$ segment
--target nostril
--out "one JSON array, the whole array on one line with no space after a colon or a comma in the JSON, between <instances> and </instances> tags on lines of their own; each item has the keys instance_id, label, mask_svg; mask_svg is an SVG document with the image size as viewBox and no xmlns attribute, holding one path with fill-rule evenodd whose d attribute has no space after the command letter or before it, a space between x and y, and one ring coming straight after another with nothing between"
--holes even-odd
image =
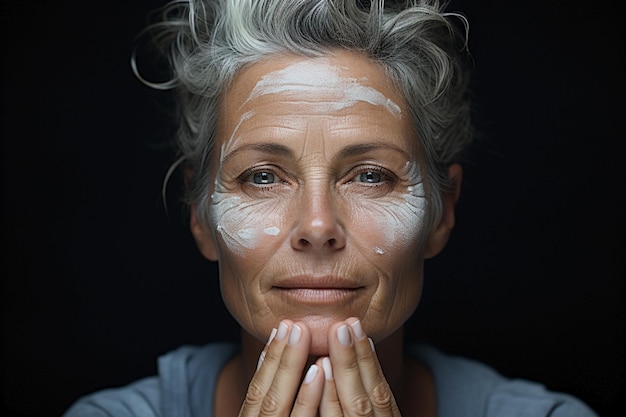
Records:
<instances>
[{"instance_id":1,"label":"nostril","mask_svg":"<svg viewBox=\"0 0 626 417\"><path fill-rule=\"evenodd\" d=\"M319 225L323 227L310 227L314 221L322 222L318 218L313 221L303 221L294 229L293 234L290 240L293 249L300 251L315 250L330 250L334 251L345 247L345 239L343 231L339 225L333 222L330 226L325 223Z\"/></svg>"}]
</instances>

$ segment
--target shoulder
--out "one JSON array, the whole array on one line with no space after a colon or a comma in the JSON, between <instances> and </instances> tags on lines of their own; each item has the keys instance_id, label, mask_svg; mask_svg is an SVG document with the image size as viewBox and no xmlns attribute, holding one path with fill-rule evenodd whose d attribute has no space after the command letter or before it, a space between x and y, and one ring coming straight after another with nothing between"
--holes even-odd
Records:
<instances>
[{"instance_id":1,"label":"shoulder","mask_svg":"<svg viewBox=\"0 0 626 417\"><path fill-rule=\"evenodd\" d=\"M226 362L239 351L238 345L227 343L216 343L200 347L192 346L183 346L158 358L158 375L140 380L123 387L104 390L82 397L67 410L63 417L169 417L205 415L207 410L212 410L213 397L205 394L214 392L215 384L220 371Z\"/></svg>"},{"instance_id":2,"label":"shoulder","mask_svg":"<svg viewBox=\"0 0 626 417\"><path fill-rule=\"evenodd\" d=\"M409 345L406 350L410 355L427 366L432 372L436 387L438 407L440 417L550 417L595 417L595 413L581 401L569 395L549 391L541 384L519 379L507 379L489 367L476 361L460 357L447 355L430 346L420 345Z\"/></svg>"},{"instance_id":3,"label":"shoulder","mask_svg":"<svg viewBox=\"0 0 626 417\"><path fill-rule=\"evenodd\" d=\"M141 416L149 417L162 415L158 412L159 398L158 377L149 377L133 383L125 387L112 389L107 389L82 397L67 410L63 417L137 417Z\"/></svg>"},{"instance_id":4,"label":"shoulder","mask_svg":"<svg viewBox=\"0 0 626 417\"><path fill-rule=\"evenodd\" d=\"M563 393L549 391L541 384L523 380L511 380L498 386L490 395L488 403L488 411L486 415L490 417L518 416L523 417L545 416L556 417L595 417L596 415L586 404L574 397Z\"/></svg>"}]
</instances>

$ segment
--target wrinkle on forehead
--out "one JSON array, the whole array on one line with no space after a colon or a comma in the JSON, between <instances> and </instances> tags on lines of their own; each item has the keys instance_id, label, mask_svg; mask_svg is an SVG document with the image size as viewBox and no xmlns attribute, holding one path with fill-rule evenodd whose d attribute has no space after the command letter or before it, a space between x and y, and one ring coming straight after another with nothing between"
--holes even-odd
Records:
<instances>
[{"instance_id":1,"label":"wrinkle on forehead","mask_svg":"<svg viewBox=\"0 0 626 417\"><path fill-rule=\"evenodd\" d=\"M360 79L341 76L339 69L323 57L316 60L308 60L296 63L279 70L268 73L259 80L242 106L259 97L270 94L285 94L293 97L294 101L301 103L311 104L311 111L316 112L338 111L352 106L359 102L364 102L374 105L383 107L394 116L399 117L401 113L400 106L379 91L362 83L368 81L365 77ZM323 102L316 98L325 97Z\"/></svg>"},{"instance_id":2,"label":"wrinkle on forehead","mask_svg":"<svg viewBox=\"0 0 626 417\"><path fill-rule=\"evenodd\" d=\"M301 161L308 156L311 159L328 160L328 156L325 150L327 137L325 130L320 125L308 124L300 156Z\"/></svg>"},{"instance_id":3,"label":"wrinkle on forehead","mask_svg":"<svg viewBox=\"0 0 626 417\"><path fill-rule=\"evenodd\" d=\"M246 111L240 118L237 124L231 133L229 139L221 145L220 156L219 163L220 161L220 171L226 155L230 154L240 138L235 136L243 123L254 116L254 111Z\"/></svg>"}]
</instances>

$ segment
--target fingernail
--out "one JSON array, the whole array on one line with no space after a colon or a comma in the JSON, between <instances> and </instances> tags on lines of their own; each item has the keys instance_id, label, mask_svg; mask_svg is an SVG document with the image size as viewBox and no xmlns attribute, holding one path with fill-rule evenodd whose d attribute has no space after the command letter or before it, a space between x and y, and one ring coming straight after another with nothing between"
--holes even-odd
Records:
<instances>
[{"instance_id":1,"label":"fingernail","mask_svg":"<svg viewBox=\"0 0 626 417\"><path fill-rule=\"evenodd\" d=\"M268 346L269 346L271 342L274 338L276 336L277 330L276 328L273 328L270 335L268 340L266 344Z\"/></svg>"},{"instance_id":2,"label":"fingernail","mask_svg":"<svg viewBox=\"0 0 626 417\"><path fill-rule=\"evenodd\" d=\"M265 358L265 351L262 351L260 355L258 360L257 367L256 369L258 370L261 366Z\"/></svg>"},{"instance_id":3,"label":"fingernail","mask_svg":"<svg viewBox=\"0 0 626 417\"><path fill-rule=\"evenodd\" d=\"M365 335L359 319L351 324L351 326L357 339L358 340L362 339Z\"/></svg>"},{"instance_id":4,"label":"fingernail","mask_svg":"<svg viewBox=\"0 0 626 417\"><path fill-rule=\"evenodd\" d=\"M372 339L370 338L368 338L371 348L372 351L375 352L376 352L375 345Z\"/></svg>"},{"instance_id":5,"label":"fingernail","mask_svg":"<svg viewBox=\"0 0 626 417\"><path fill-rule=\"evenodd\" d=\"M287 334L288 330L288 326L286 323L282 322L279 325L277 332L275 336L275 339L279 341L283 340Z\"/></svg>"},{"instance_id":6,"label":"fingernail","mask_svg":"<svg viewBox=\"0 0 626 417\"><path fill-rule=\"evenodd\" d=\"M300 339L302 332L301 328L299 326L295 325L292 328L291 332L289 337L288 344L292 346L297 344Z\"/></svg>"},{"instance_id":7,"label":"fingernail","mask_svg":"<svg viewBox=\"0 0 626 417\"><path fill-rule=\"evenodd\" d=\"M327 380L331 380L333 377L333 373L331 363L328 357L326 357L322 359L322 367L324 371L326 381Z\"/></svg>"},{"instance_id":8,"label":"fingernail","mask_svg":"<svg viewBox=\"0 0 626 417\"><path fill-rule=\"evenodd\" d=\"M306 374L303 382L304 384L308 384L312 382L317 374L318 370L318 366L314 364L310 366L310 367Z\"/></svg>"},{"instance_id":9,"label":"fingernail","mask_svg":"<svg viewBox=\"0 0 626 417\"><path fill-rule=\"evenodd\" d=\"M338 328L337 333L338 338L340 343L343 345L350 345L352 341L350 333L346 325L342 325L342 326Z\"/></svg>"}]
</instances>

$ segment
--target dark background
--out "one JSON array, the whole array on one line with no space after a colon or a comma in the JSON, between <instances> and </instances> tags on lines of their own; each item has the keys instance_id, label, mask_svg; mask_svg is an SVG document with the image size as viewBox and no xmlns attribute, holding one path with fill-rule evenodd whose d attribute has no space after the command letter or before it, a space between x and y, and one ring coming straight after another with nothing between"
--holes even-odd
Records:
<instances>
[{"instance_id":1,"label":"dark background","mask_svg":"<svg viewBox=\"0 0 626 417\"><path fill-rule=\"evenodd\" d=\"M134 37L145 25L147 12L163 3L155 0L114 3L69 0L53 2L3 2L0 8L2 51L1 177L2 203L2 275L0 307L2 312L1 395L4 411L26 416L57 416L78 396L105 387L121 385L155 372L155 357L183 344L199 344L238 337L219 297L214 265L203 260L194 247L176 198L181 180L175 177L169 191L170 214L166 214L160 196L161 182L173 156L164 146L173 132L168 95L146 88L133 78L128 64ZM457 229L446 251L427 265L424 300L409 327L409 338L432 342L447 352L478 358L508 376L539 380L551 389L571 392L603 415L616 415L624 386L624 139L624 24L617 6L591 6L581 1L520 2L522 1L453 1L452 8L463 12L471 21L470 44L476 66L473 84L479 138L466 168L466 183L459 207Z\"/></svg>"}]
</instances>

